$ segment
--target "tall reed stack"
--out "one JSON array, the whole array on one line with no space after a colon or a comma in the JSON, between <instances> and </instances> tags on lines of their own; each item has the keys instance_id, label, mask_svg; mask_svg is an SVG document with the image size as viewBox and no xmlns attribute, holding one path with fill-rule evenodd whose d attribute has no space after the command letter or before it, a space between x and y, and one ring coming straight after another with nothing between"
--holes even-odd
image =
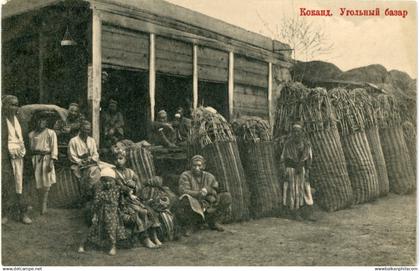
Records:
<instances>
[{"instance_id":1,"label":"tall reed stack","mask_svg":"<svg viewBox=\"0 0 420 271\"><path fill-rule=\"evenodd\" d=\"M335 114L338 121L338 128L340 135L349 175L353 191L354 203L358 204L371 201L375 199L379 196L379 184L376 170L372 155L365 131L365 118L362 110L356 104L347 90L342 88L336 88L329 91L329 96L334 107Z\"/></svg>"},{"instance_id":2,"label":"tall reed stack","mask_svg":"<svg viewBox=\"0 0 420 271\"><path fill-rule=\"evenodd\" d=\"M380 130L379 132L383 151L388 173L390 186L390 191L399 194L406 194L414 191L416 179L410 159L410 155L404 138L399 107L394 97L386 94L382 94L378 96L379 104L380 102L379 119Z\"/></svg>"},{"instance_id":3,"label":"tall reed stack","mask_svg":"<svg viewBox=\"0 0 420 271\"><path fill-rule=\"evenodd\" d=\"M379 133L378 122L379 102L376 97L369 95L366 90L361 88L357 88L350 92L351 98L355 104L355 105L362 113L364 121L365 127L365 131L368 142L375 166L378 178L379 192L379 196L386 196L389 191L389 181L387 169L385 160L381 145Z\"/></svg>"},{"instance_id":4,"label":"tall reed stack","mask_svg":"<svg viewBox=\"0 0 420 271\"><path fill-rule=\"evenodd\" d=\"M281 186L275 161L273 138L270 125L267 121L257 117L244 117L235 120L232 124L238 143L241 158L244 168L250 192L250 198L251 202L250 209L252 217L256 218L269 216L278 214L282 206L282 197Z\"/></svg>"}]
</instances>

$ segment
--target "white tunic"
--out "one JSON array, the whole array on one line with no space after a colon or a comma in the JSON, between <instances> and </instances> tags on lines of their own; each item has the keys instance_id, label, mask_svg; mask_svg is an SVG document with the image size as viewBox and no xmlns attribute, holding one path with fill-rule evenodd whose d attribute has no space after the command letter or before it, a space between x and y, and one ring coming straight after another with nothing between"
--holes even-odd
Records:
<instances>
[{"instance_id":1,"label":"white tunic","mask_svg":"<svg viewBox=\"0 0 420 271\"><path fill-rule=\"evenodd\" d=\"M58 149L57 138L56 133L50 129L46 129L39 133L33 130L29 135L30 147L31 151L35 153L32 157L32 161L34 169L35 178L36 184L37 189L46 188L50 187L52 184L56 183L56 176L54 166L50 169L49 167L51 159L57 160L58 154Z\"/></svg>"}]
</instances>

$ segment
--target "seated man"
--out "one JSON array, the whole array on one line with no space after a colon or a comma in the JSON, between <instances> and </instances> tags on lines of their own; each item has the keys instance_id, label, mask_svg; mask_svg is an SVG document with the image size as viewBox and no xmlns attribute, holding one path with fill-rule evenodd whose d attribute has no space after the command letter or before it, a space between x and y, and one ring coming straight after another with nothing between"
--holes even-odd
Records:
<instances>
[{"instance_id":1,"label":"seated man","mask_svg":"<svg viewBox=\"0 0 420 271\"><path fill-rule=\"evenodd\" d=\"M191 128L191 119L186 118L184 115L184 111L182 107L179 107L175 115L175 119L173 123L173 126L175 130L176 134L176 142L178 143L182 143L186 142L187 139Z\"/></svg>"},{"instance_id":2,"label":"seated man","mask_svg":"<svg viewBox=\"0 0 420 271\"><path fill-rule=\"evenodd\" d=\"M102 124L103 130L104 140L109 140L113 142L117 142L123 139L124 135L124 128L125 122L122 113L118 111L118 104L116 100L110 98L109 103L107 110L103 112L102 117Z\"/></svg>"},{"instance_id":3,"label":"seated man","mask_svg":"<svg viewBox=\"0 0 420 271\"><path fill-rule=\"evenodd\" d=\"M211 173L204 171L205 165L205 159L199 155L195 155L191 160L191 169L182 173L179 180L179 184L180 202L176 213L181 227L186 227L186 235L188 236L193 227L197 225L201 221L205 221L211 230L224 231L223 227L216 222L227 210L231 204L231 196L229 192L218 193L218 183L215 178Z\"/></svg>"},{"instance_id":4,"label":"seated man","mask_svg":"<svg viewBox=\"0 0 420 271\"><path fill-rule=\"evenodd\" d=\"M156 121L152 122L152 142L156 145L161 145L167 147L176 147L175 142L176 138L175 135L175 131L172 125L168 122L167 115L166 111L162 110L158 112L158 116Z\"/></svg>"},{"instance_id":5,"label":"seated man","mask_svg":"<svg viewBox=\"0 0 420 271\"><path fill-rule=\"evenodd\" d=\"M81 125L79 134L71 139L68 146L68 157L73 164L71 167L74 174L81 182L82 197L85 202L91 199L93 195L93 188L100 178L100 169L98 165L99 157L95 140L88 135L91 133L91 124L87 121L83 121Z\"/></svg>"},{"instance_id":6,"label":"seated man","mask_svg":"<svg viewBox=\"0 0 420 271\"><path fill-rule=\"evenodd\" d=\"M54 128L58 138L59 144L63 145L67 145L70 139L74 137L78 134L80 127L81 123L85 120L84 116L80 112L79 105L75 103L71 103L69 106L67 119L65 121L59 120L55 123Z\"/></svg>"}]
</instances>

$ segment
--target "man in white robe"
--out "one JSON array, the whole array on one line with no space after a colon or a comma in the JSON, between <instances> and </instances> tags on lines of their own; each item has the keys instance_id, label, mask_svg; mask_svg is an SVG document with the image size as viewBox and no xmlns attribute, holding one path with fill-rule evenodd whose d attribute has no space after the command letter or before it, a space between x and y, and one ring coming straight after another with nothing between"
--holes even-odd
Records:
<instances>
[{"instance_id":1,"label":"man in white robe","mask_svg":"<svg viewBox=\"0 0 420 271\"><path fill-rule=\"evenodd\" d=\"M2 98L2 150L2 206L2 224L7 223L9 217L12 213L13 208L11 203L14 193L17 199L19 220L20 220L25 224L31 224L32 220L27 216L27 206L23 200L23 167L24 163L23 159L26 153L21 127L16 115L18 108L18 98L12 95L7 95Z\"/></svg>"},{"instance_id":2,"label":"man in white robe","mask_svg":"<svg viewBox=\"0 0 420 271\"><path fill-rule=\"evenodd\" d=\"M68 150L68 157L73 164L71 167L76 177L80 180L82 196L84 201L90 200L93 195L93 187L100 179L100 169L98 165L99 159L96 142L89 134L91 133L91 124L87 121L83 121L78 135L72 138L69 143Z\"/></svg>"}]
</instances>

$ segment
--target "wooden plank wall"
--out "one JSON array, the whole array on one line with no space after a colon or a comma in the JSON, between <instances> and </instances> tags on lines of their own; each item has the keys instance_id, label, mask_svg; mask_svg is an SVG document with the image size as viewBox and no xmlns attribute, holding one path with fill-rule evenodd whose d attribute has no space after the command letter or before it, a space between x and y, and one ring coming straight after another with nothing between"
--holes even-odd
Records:
<instances>
[{"instance_id":1,"label":"wooden plank wall","mask_svg":"<svg viewBox=\"0 0 420 271\"><path fill-rule=\"evenodd\" d=\"M109 25L104 24L102 34L102 62L105 64L120 66L138 69L148 70L149 63L149 34L140 32L132 31L128 29L124 29Z\"/></svg>"},{"instance_id":2,"label":"wooden plank wall","mask_svg":"<svg viewBox=\"0 0 420 271\"><path fill-rule=\"evenodd\" d=\"M193 45L183 42L159 36L156 36L156 71L159 72L175 75L186 76L192 76L193 72Z\"/></svg>"},{"instance_id":3,"label":"wooden plank wall","mask_svg":"<svg viewBox=\"0 0 420 271\"><path fill-rule=\"evenodd\" d=\"M254 86L249 86L235 83L234 91L233 110L233 114L235 117L242 116L258 116L262 118L267 120L269 119L268 108L268 97L267 88L263 88Z\"/></svg>"},{"instance_id":4,"label":"wooden plank wall","mask_svg":"<svg viewBox=\"0 0 420 271\"><path fill-rule=\"evenodd\" d=\"M215 82L228 82L228 69L229 53L222 51L206 47L201 47L199 46L197 51L198 65L198 80L210 81Z\"/></svg>"},{"instance_id":5,"label":"wooden plank wall","mask_svg":"<svg viewBox=\"0 0 420 271\"><path fill-rule=\"evenodd\" d=\"M248 58L244 56L235 54L234 69L234 79L235 83L252 86L262 87L267 89L268 85L268 66L266 62L261 61L254 59Z\"/></svg>"}]
</instances>

